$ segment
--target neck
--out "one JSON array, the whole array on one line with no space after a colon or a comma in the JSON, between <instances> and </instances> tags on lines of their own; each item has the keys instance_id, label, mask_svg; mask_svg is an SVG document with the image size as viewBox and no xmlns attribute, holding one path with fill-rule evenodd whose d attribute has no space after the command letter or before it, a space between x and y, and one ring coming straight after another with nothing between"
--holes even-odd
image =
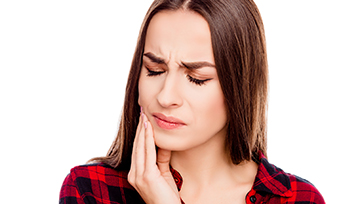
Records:
<instances>
[{"instance_id":1,"label":"neck","mask_svg":"<svg viewBox=\"0 0 360 204\"><path fill-rule=\"evenodd\" d=\"M190 186L198 188L205 188L208 186L216 186L221 183L233 181L238 184L245 183L253 183L255 177L257 172L257 165L255 162L249 161L244 162L238 165L233 164L228 153L225 148L225 135L218 136L209 141L205 144L183 151L172 152L171 161L171 166L180 173L184 180L184 186Z\"/></svg>"},{"instance_id":2,"label":"neck","mask_svg":"<svg viewBox=\"0 0 360 204\"><path fill-rule=\"evenodd\" d=\"M229 163L226 152L218 148L211 148L211 151L208 151L202 147L198 148L180 152L172 152L171 163L172 167L180 172L183 178L189 178L192 180L196 180L201 181L202 179L209 180L205 178L213 177L219 170L219 167L225 167L229 166Z\"/></svg>"}]
</instances>

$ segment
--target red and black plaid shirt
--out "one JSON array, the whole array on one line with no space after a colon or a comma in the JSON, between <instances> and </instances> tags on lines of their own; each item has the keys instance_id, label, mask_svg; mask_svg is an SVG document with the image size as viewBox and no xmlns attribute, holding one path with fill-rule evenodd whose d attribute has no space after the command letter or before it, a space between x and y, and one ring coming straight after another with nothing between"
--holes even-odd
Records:
<instances>
[{"instance_id":1,"label":"red and black plaid shirt","mask_svg":"<svg viewBox=\"0 0 360 204\"><path fill-rule=\"evenodd\" d=\"M104 164L92 164L74 167L65 179L62 186L60 194L60 204L98 204L102 203L109 204L140 204L144 202L135 189L128 183L127 178L128 171L118 171ZM325 203L324 199L317 189L309 182L301 178L285 172L273 165L269 163L267 159L260 153L260 161L257 175L251 191L246 195L246 204L256 203L281 204L279 203L298 204L321 204ZM177 171L171 169L173 174L174 179L180 191L182 183L182 178Z\"/></svg>"}]
</instances>

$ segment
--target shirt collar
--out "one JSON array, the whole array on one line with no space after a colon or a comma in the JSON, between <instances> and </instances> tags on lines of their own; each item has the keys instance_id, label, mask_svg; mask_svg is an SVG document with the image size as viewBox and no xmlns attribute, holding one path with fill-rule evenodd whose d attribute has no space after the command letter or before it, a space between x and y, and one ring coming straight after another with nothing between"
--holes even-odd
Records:
<instances>
[{"instance_id":1,"label":"shirt collar","mask_svg":"<svg viewBox=\"0 0 360 204\"><path fill-rule=\"evenodd\" d=\"M262 152L259 152L259 160L260 160L257 174L252 188L256 191L266 192L267 193L277 195L284 197L292 197L292 191L289 177L284 171L269 163L265 156L264 156ZM170 169L173 176L178 189L180 191L183 181L183 180L179 172L174 169L170 165Z\"/></svg>"},{"instance_id":2,"label":"shirt collar","mask_svg":"<svg viewBox=\"0 0 360 204\"><path fill-rule=\"evenodd\" d=\"M258 172L254 182L253 189L256 191L260 191L285 197L291 197L292 195L292 191L289 177L283 170L279 168L274 165L270 164L262 152L259 152L259 157L260 161L258 169Z\"/></svg>"}]
</instances>

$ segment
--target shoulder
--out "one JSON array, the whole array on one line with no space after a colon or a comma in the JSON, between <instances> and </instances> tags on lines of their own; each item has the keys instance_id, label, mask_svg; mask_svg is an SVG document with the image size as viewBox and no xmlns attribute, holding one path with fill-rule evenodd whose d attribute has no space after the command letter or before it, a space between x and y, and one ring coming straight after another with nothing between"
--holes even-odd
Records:
<instances>
[{"instance_id":1,"label":"shoulder","mask_svg":"<svg viewBox=\"0 0 360 204\"><path fill-rule=\"evenodd\" d=\"M75 180L79 180L81 182L98 181L103 182L109 185L121 185L118 183L121 183L123 187L130 188L132 188L130 184L127 181L127 176L128 172L126 171L120 171L116 170L109 166L101 163L98 163L94 164L90 164L77 166L71 169L70 174Z\"/></svg>"},{"instance_id":2,"label":"shoulder","mask_svg":"<svg viewBox=\"0 0 360 204\"><path fill-rule=\"evenodd\" d=\"M261 154L259 166L258 174L255 180L254 189L258 191L264 192L268 195L272 195L269 203L312 203L321 204L325 203L325 202L321 194L315 186L307 180L295 175L285 172L281 169L274 165L269 163L267 159Z\"/></svg>"},{"instance_id":3,"label":"shoulder","mask_svg":"<svg viewBox=\"0 0 360 204\"><path fill-rule=\"evenodd\" d=\"M64 181L60 193L60 203L82 203L86 200L95 202L106 203L132 203L127 200L135 200L140 201L140 197L134 188L128 183L127 178L128 171L120 171L101 163L82 165L72 168Z\"/></svg>"},{"instance_id":4,"label":"shoulder","mask_svg":"<svg viewBox=\"0 0 360 204\"><path fill-rule=\"evenodd\" d=\"M293 195L292 197L297 201L302 201L312 203L321 204L325 203L324 199L321 194L315 186L307 180L295 175L288 173L286 173L289 178L291 187L291 192L292 190Z\"/></svg>"}]
</instances>

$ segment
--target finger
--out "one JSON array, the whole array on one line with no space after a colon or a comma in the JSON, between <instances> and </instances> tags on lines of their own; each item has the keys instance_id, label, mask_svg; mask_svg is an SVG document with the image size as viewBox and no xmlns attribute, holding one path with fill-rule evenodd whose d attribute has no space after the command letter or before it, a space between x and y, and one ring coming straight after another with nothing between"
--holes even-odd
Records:
<instances>
[{"instance_id":1,"label":"finger","mask_svg":"<svg viewBox=\"0 0 360 204\"><path fill-rule=\"evenodd\" d=\"M141 176L143 175L145 164L145 133L144 122L144 118L142 118L141 124L140 126L139 133L137 136L137 141L135 151L135 159L136 175L140 177Z\"/></svg>"},{"instance_id":2,"label":"finger","mask_svg":"<svg viewBox=\"0 0 360 204\"><path fill-rule=\"evenodd\" d=\"M139 134L142 122L142 118L140 114L139 121L137 127L135 136L134 137L132 151L132 153L136 152L135 151L135 149L137 141L138 136L137 135ZM134 155L135 154L132 154L132 160L134 156Z\"/></svg>"},{"instance_id":3,"label":"finger","mask_svg":"<svg viewBox=\"0 0 360 204\"><path fill-rule=\"evenodd\" d=\"M158 147L157 160L157 164L161 174L166 173L170 171L169 165L170 165L171 152L170 150L166 150L159 148Z\"/></svg>"},{"instance_id":4,"label":"finger","mask_svg":"<svg viewBox=\"0 0 360 204\"><path fill-rule=\"evenodd\" d=\"M156 149L155 145L153 128L145 114L144 116L145 135L145 168L146 168L150 169L156 167Z\"/></svg>"},{"instance_id":5,"label":"finger","mask_svg":"<svg viewBox=\"0 0 360 204\"><path fill-rule=\"evenodd\" d=\"M171 172L170 171L170 166L171 152L170 150L166 150L159 148L158 147L157 160L157 165L160 172L160 173L172 189L178 196L178 189Z\"/></svg>"},{"instance_id":6,"label":"finger","mask_svg":"<svg viewBox=\"0 0 360 204\"><path fill-rule=\"evenodd\" d=\"M130 170L128 174L128 178L129 182L133 183L133 184L135 183L136 167L136 149L138 141L138 137L142 123L142 118L140 114L139 118L139 122L138 123L136 132L133 143L131 159L131 163Z\"/></svg>"},{"instance_id":7,"label":"finger","mask_svg":"<svg viewBox=\"0 0 360 204\"><path fill-rule=\"evenodd\" d=\"M133 168L135 175L137 175L142 174L143 170L144 154L144 142L143 138L144 133L143 129L143 118L144 117L140 116L138 125L134 141L133 146L132 158L131 167Z\"/></svg>"},{"instance_id":8,"label":"finger","mask_svg":"<svg viewBox=\"0 0 360 204\"><path fill-rule=\"evenodd\" d=\"M142 118L140 114L139 119L139 121L137 127L135 136L133 141L132 154L132 162L134 158L135 160L135 150L137 145L136 145L138 141L138 134L139 134L142 122Z\"/></svg>"}]
</instances>

